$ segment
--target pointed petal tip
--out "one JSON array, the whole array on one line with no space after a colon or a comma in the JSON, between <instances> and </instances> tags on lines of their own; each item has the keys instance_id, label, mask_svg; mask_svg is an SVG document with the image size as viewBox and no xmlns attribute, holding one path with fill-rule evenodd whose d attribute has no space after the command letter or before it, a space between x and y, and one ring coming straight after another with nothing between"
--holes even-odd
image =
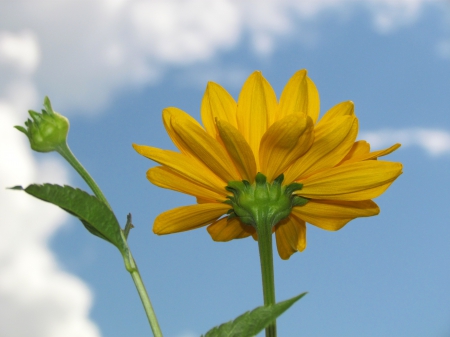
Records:
<instances>
[{"instance_id":1,"label":"pointed petal tip","mask_svg":"<svg viewBox=\"0 0 450 337\"><path fill-rule=\"evenodd\" d=\"M144 146L143 145L135 144L137 143L132 143L132 146L135 151L139 153L140 153L140 147Z\"/></svg>"},{"instance_id":2,"label":"pointed petal tip","mask_svg":"<svg viewBox=\"0 0 450 337\"><path fill-rule=\"evenodd\" d=\"M258 79L264 78L263 77L262 72L261 70L257 70L253 72L252 72L248 78L250 78L254 77Z\"/></svg>"}]
</instances>

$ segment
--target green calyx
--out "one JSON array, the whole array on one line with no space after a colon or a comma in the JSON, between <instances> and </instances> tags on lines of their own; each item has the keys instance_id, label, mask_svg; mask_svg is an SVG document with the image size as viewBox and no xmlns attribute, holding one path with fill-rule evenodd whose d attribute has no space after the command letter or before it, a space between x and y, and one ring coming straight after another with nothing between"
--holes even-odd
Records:
<instances>
[{"instance_id":1,"label":"green calyx","mask_svg":"<svg viewBox=\"0 0 450 337\"><path fill-rule=\"evenodd\" d=\"M257 173L254 184L250 184L247 180L230 182L226 188L228 192L232 192L234 196L229 196L225 202L233 207L229 212L229 218L239 217L241 221L257 228L257 225L263 223L268 224L272 227L290 215L292 207L305 205L309 200L302 197L293 195L292 193L302 189L303 185L299 183L292 183L286 186L281 186L285 176L282 174L271 183L267 182L266 176L261 173Z\"/></svg>"},{"instance_id":2,"label":"green calyx","mask_svg":"<svg viewBox=\"0 0 450 337\"><path fill-rule=\"evenodd\" d=\"M28 119L25 123L26 128L19 126L15 126L15 128L24 133L28 137L32 149L39 152L48 152L55 151L61 145L66 143L66 141L69 129L69 122L67 118L53 111L49 98L45 96L44 103L44 108L41 113L30 110L29 113L32 119Z\"/></svg>"}]
</instances>

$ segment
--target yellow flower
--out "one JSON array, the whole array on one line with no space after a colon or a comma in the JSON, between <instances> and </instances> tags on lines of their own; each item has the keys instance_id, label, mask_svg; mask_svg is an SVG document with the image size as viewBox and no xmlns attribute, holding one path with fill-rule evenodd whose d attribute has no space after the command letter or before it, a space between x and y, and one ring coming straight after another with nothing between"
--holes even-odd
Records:
<instances>
[{"instance_id":1,"label":"yellow flower","mask_svg":"<svg viewBox=\"0 0 450 337\"><path fill-rule=\"evenodd\" d=\"M171 107L163 110L163 122L168 133L180 152L169 151L147 146L132 144L138 153L162 165L149 169L146 176L155 185L197 197L197 204L173 209L160 214L155 220L153 231L157 234L167 234L185 231L209 225L207 229L214 241L227 241L252 235L257 240L255 228L242 222L239 217L227 218L232 206L225 202L232 195L225 187L232 181L247 181L254 184L257 172L264 174L269 182L273 182L279 175L284 174L283 186L296 182L303 184L303 188L293 193L309 200L305 205L293 207L290 215L274 227L278 252L282 259L288 259L295 251L303 251L306 246L306 222L326 230L337 231L354 218L377 215L380 208L371 200L381 195L402 172L402 164L393 162L379 161L376 158L389 154L398 148L400 143L384 150L370 152L370 145L364 141L356 141L358 125L352 101L343 102L333 107L317 122L319 114L319 97L317 89L305 70L299 70L287 83L278 102L273 89L259 71L251 74L244 84L237 103L226 90L216 83L208 83L201 107L201 116L204 127L182 110Z\"/></svg>"}]
</instances>

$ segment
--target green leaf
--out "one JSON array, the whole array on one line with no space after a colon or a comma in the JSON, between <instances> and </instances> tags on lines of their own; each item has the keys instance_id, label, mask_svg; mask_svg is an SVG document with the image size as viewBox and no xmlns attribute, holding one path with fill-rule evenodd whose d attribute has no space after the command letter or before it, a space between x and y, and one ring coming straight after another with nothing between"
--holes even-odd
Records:
<instances>
[{"instance_id":1,"label":"green leaf","mask_svg":"<svg viewBox=\"0 0 450 337\"><path fill-rule=\"evenodd\" d=\"M246 312L234 320L213 328L201 337L247 337L254 336L257 334L269 325L279 316L283 313L297 301L307 293L302 293L302 294L287 300L268 306L261 306L251 311Z\"/></svg>"},{"instance_id":2,"label":"green leaf","mask_svg":"<svg viewBox=\"0 0 450 337\"><path fill-rule=\"evenodd\" d=\"M68 186L62 186L51 184L46 184L42 185L32 184L24 189L20 186L15 186L10 189L21 190L35 197L58 206L79 219L90 233L103 239L116 246L122 253L126 252L127 248L121 235L121 228L114 214L106 204L101 201L96 197L91 195L84 191Z\"/></svg>"}]
</instances>

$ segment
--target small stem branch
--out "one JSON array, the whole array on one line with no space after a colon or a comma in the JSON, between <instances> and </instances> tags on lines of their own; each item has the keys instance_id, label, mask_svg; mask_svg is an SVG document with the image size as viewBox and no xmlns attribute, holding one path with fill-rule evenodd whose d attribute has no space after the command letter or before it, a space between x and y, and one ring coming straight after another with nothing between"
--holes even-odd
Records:
<instances>
[{"instance_id":1,"label":"small stem branch","mask_svg":"<svg viewBox=\"0 0 450 337\"><path fill-rule=\"evenodd\" d=\"M58 146L56 150L79 174L85 181L92 190L96 197L102 201L111 209L111 207L103 193L94 180L82 165L76 158L71 151L66 143L65 143Z\"/></svg>"},{"instance_id":2,"label":"small stem branch","mask_svg":"<svg viewBox=\"0 0 450 337\"><path fill-rule=\"evenodd\" d=\"M257 223L258 243L261 266L262 280L264 304L266 306L275 304L275 293L274 270L273 263L272 240L272 226L265 223ZM277 337L276 326L276 321L275 321L265 329L266 333L266 337ZM263 219L261 222L265 222Z\"/></svg>"}]
</instances>

